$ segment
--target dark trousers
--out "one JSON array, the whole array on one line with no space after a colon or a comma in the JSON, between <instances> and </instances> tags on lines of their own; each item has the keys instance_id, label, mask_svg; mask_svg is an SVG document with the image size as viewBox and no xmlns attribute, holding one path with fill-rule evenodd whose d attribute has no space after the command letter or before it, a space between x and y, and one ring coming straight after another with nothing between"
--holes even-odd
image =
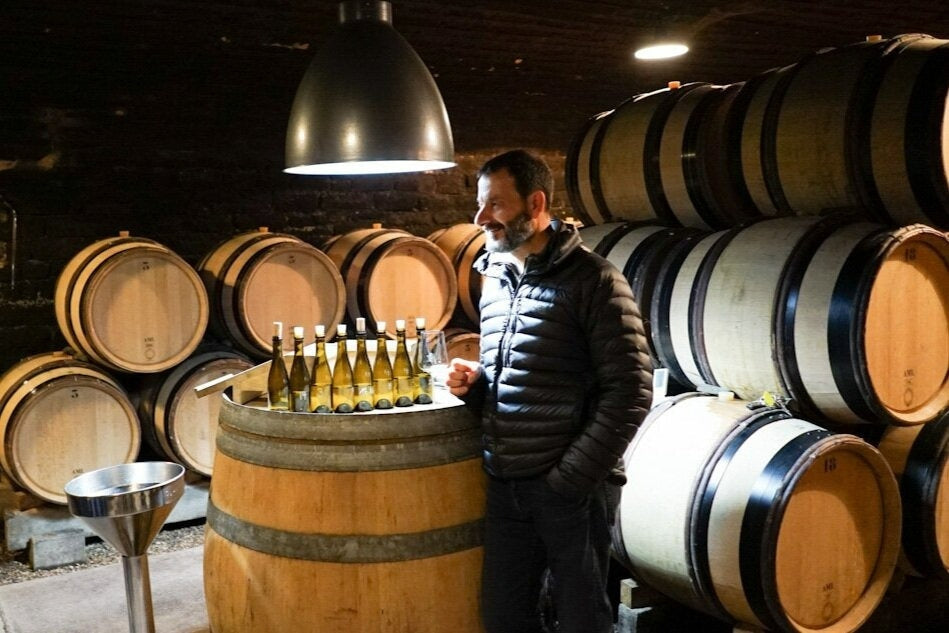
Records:
<instances>
[{"instance_id":1,"label":"dark trousers","mask_svg":"<svg viewBox=\"0 0 949 633\"><path fill-rule=\"evenodd\" d=\"M486 511L482 589L482 613L487 633L537 633L543 630L538 612L538 601L545 568L551 569L553 603L559 625L558 633L607 633L612 631L612 608L606 593L610 543L609 510L605 483L582 500L568 500L552 490L542 477L516 480L501 480L489 476Z\"/></svg>"}]
</instances>

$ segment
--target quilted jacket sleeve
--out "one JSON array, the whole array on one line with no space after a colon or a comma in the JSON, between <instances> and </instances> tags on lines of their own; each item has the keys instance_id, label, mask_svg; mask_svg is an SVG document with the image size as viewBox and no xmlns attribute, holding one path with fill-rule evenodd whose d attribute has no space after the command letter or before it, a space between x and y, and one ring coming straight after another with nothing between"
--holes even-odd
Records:
<instances>
[{"instance_id":1,"label":"quilted jacket sleeve","mask_svg":"<svg viewBox=\"0 0 949 633\"><path fill-rule=\"evenodd\" d=\"M651 403L651 364L640 313L626 279L612 266L606 265L601 270L598 283L586 287L579 308L579 316L587 341L594 377L583 429L568 448L560 461L548 474L547 481L553 489L568 498L579 498L590 492L596 484L606 479L621 461L626 448L647 413Z\"/></svg>"}]
</instances>

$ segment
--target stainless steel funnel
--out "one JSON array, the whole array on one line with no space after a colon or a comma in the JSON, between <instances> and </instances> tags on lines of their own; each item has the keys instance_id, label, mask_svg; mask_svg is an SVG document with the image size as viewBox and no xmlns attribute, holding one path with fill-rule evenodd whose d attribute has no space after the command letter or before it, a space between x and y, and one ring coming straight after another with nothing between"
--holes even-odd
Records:
<instances>
[{"instance_id":1,"label":"stainless steel funnel","mask_svg":"<svg viewBox=\"0 0 949 633\"><path fill-rule=\"evenodd\" d=\"M184 467L170 462L137 462L108 467L82 474L66 484L65 488L70 512L84 522L100 537L118 550L122 557L131 633L155 633L146 551L184 491Z\"/></svg>"}]
</instances>

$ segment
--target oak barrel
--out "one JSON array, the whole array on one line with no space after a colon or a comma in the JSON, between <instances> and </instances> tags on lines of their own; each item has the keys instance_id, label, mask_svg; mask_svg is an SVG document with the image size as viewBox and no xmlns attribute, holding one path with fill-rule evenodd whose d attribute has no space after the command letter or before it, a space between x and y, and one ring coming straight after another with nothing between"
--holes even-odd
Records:
<instances>
[{"instance_id":1,"label":"oak barrel","mask_svg":"<svg viewBox=\"0 0 949 633\"><path fill-rule=\"evenodd\" d=\"M608 212L600 210L598 201L594 193L594 187L598 187L598 174L599 168L598 159L593 150L600 129L613 110L599 113L587 120L571 141L565 161L565 186L573 211L587 227L612 221L612 216L603 214Z\"/></svg>"},{"instance_id":2,"label":"oak barrel","mask_svg":"<svg viewBox=\"0 0 949 633\"><path fill-rule=\"evenodd\" d=\"M743 403L701 394L684 394L663 402L650 412L625 454L628 481L623 487L613 544L636 578L684 604L721 618L771 630L845 633L857 630L879 604L895 568L900 540L900 500L896 482L885 460L875 448L853 435L835 434L780 409L750 409Z\"/></svg>"},{"instance_id":3,"label":"oak barrel","mask_svg":"<svg viewBox=\"0 0 949 633\"><path fill-rule=\"evenodd\" d=\"M694 83L681 85L672 81L669 87L631 97L618 106L597 125L590 149L589 175L591 191L602 222L655 220L672 225L680 225L681 221L671 208L662 187L662 173L658 162L663 134L668 119L677 102L692 90L704 84Z\"/></svg>"},{"instance_id":4,"label":"oak barrel","mask_svg":"<svg viewBox=\"0 0 949 633\"><path fill-rule=\"evenodd\" d=\"M922 225L891 229L838 216L823 218L775 218L712 236L696 244L700 257L681 267L676 283L679 298L688 297L687 336L678 335L675 355L683 369L693 363L700 379L692 384L708 384L735 391L742 399L756 400L765 390L791 399L808 417L840 423L915 424L933 420L949 407L949 241L944 233Z\"/></svg>"},{"instance_id":5,"label":"oak barrel","mask_svg":"<svg viewBox=\"0 0 949 633\"><path fill-rule=\"evenodd\" d=\"M382 320L387 323L387 333L394 339L396 319L406 319L408 337L414 336L414 316L425 316L428 329L442 329L450 320L458 299L458 281L451 261L440 248L427 239L415 236L403 230L374 227L352 231L332 238L322 248L337 267L344 280L346 289L346 313L350 321L363 316L370 323Z\"/></svg>"},{"instance_id":6,"label":"oak barrel","mask_svg":"<svg viewBox=\"0 0 949 633\"><path fill-rule=\"evenodd\" d=\"M949 159L942 150L949 135L949 120L945 107L949 85L942 79L949 54L949 42L918 34L907 34L888 39L874 37L848 46L818 50L791 65L769 71L748 81L737 99L744 111L730 122L740 127L741 163L748 192L764 215L814 215L841 209L858 210L866 219L896 226L919 222L946 228L949 224Z\"/></svg>"},{"instance_id":7,"label":"oak barrel","mask_svg":"<svg viewBox=\"0 0 949 633\"><path fill-rule=\"evenodd\" d=\"M320 250L294 236L269 232L264 226L257 230L236 235L222 242L206 255L197 267L211 297L211 329L218 336L231 341L241 351L257 359L267 359L271 353L273 321L280 321L289 325L303 325L309 333L315 324L324 324L328 333L335 334L336 325L342 320L345 307L345 290L342 278L333 262ZM283 347L292 348L292 339L286 336Z\"/></svg>"},{"instance_id":8,"label":"oak barrel","mask_svg":"<svg viewBox=\"0 0 949 633\"><path fill-rule=\"evenodd\" d=\"M702 232L696 229L677 227L666 227L653 223L644 222L640 223L611 223L579 229L579 233L584 243L595 252L604 257L623 273L629 283L640 311L652 358L657 359L656 347L653 341L654 331L650 309L659 272L666 258L678 243L692 238Z\"/></svg>"},{"instance_id":9,"label":"oak barrel","mask_svg":"<svg viewBox=\"0 0 949 633\"><path fill-rule=\"evenodd\" d=\"M68 344L94 361L111 369L127 372L159 372L174 366L191 354L201 341L208 323L208 296L197 273L189 264L165 246L147 238L133 237L122 231L118 236L97 241L83 249L70 260L57 278L54 297L57 323Z\"/></svg>"},{"instance_id":10,"label":"oak barrel","mask_svg":"<svg viewBox=\"0 0 949 633\"><path fill-rule=\"evenodd\" d=\"M485 236L481 228L474 223L461 223L432 233L427 238L443 250L453 264L457 277L458 301L466 317L474 324L478 324L480 317L479 305L482 286L482 276L472 268L473 263L485 250Z\"/></svg>"},{"instance_id":11,"label":"oak barrel","mask_svg":"<svg viewBox=\"0 0 949 633\"><path fill-rule=\"evenodd\" d=\"M891 466L899 482L903 511L902 539L904 559L912 573L936 579L949 580L949 413L939 420L928 424L909 426L888 426L877 446Z\"/></svg>"},{"instance_id":12,"label":"oak barrel","mask_svg":"<svg viewBox=\"0 0 949 633\"><path fill-rule=\"evenodd\" d=\"M224 350L200 350L168 372L149 375L140 382L135 398L145 441L150 448L165 458L177 462L194 472L208 477L212 476L216 433L220 399L215 397L197 397L193 391L196 387L217 378L250 369L254 364L242 354Z\"/></svg>"},{"instance_id":13,"label":"oak barrel","mask_svg":"<svg viewBox=\"0 0 949 633\"><path fill-rule=\"evenodd\" d=\"M225 398L222 403L204 549L205 592L211 630L218 632L282 633L286 631L319 631L329 633L412 631L417 633L480 632L479 599L484 488L479 445L480 421L461 404L420 406L403 411L344 415L271 412L235 403Z\"/></svg>"},{"instance_id":14,"label":"oak barrel","mask_svg":"<svg viewBox=\"0 0 949 633\"><path fill-rule=\"evenodd\" d=\"M61 505L68 503L63 486L76 475L112 465L134 461L138 455L141 437L138 417L126 391L108 374L98 367L64 352L51 352L24 358L0 376L0 437L3 441L0 462L4 471L15 483L42 500Z\"/></svg>"},{"instance_id":15,"label":"oak barrel","mask_svg":"<svg viewBox=\"0 0 949 633\"><path fill-rule=\"evenodd\" d=\"M729 137L730 129L728 123L733 102L743 84L720 85L700 84L691 89L675 102L665 123L657 154L645 158L658 162L660 172L659 185L672 213L681 225L704 229L721 229L736 225L759 216L741 180L735 178L728 168L738 158L731 155L738 152L738 146ZM639 147L639 139L634 139L634 149Z\"/></svg>"}]
</instances>

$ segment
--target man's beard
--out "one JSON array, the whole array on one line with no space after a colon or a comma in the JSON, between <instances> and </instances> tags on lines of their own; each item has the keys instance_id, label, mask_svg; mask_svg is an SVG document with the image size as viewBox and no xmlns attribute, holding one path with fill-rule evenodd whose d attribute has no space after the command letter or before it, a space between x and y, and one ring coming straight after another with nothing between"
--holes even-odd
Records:
<instances>
[{"instance_id":1,"label":"man's beard","mask_svg":"<svg viewBox=\"0 0 949 633\"><path fill-rule=\"evenodd\" d=\"M500 238L495 238L493 233L489 232L485 232L486 238L485 248L489 252L508 253L513 251L526 242L533 236L534 230L528 213L523 211L511 221L508 225L504 227L503 232Z\"/></svg>"}]
</instances>

